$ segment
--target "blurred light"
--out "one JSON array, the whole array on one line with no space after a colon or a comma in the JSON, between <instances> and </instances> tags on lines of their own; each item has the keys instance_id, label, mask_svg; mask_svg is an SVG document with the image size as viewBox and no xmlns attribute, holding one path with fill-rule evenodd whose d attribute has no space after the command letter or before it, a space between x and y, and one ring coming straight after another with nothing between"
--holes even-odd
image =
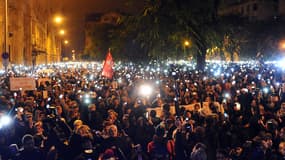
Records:
<instances>
[{"instance_id":1,"label":"blurred light","mask_svg":"<svg viewBox=\"0 0 285 160\"><path fill-rule=\"evenodd\" d=\"M284 40L282 41L281 41L279 45L281 47L278 47L282 50L284 50L285 48L285 40Z\"/></svg>"},{"instance_id":2,"label":"blurred light","mask_svg":"<svg viewBox=\"0 0 285 160\"><path fill-rule=\"evenodd\" d=\"M230 98L230 94L229 93L225 93L224 97L225 95L225 98Z\"/></svg>"},{"instance_id":3,"label":"blurred light","mask_svg":"<svg viewBox=\"0 0 285 160\"><path fill-rule=\"evenodd\" d=\"M68 40L64 40L64 44L68 44L70 42Z\"/></svg>"},{"instance_id":4,"label":"blurred light","mask_svg":"<svg viewBox=\"0 0 285 160\"><path fill-rule=\"evenodd\" d=\"M90 104L91 102L90 98L85 98L84 101L85 104Z\"/></svg>"},{"instance_id":5,"label":"blurred light","mask_svg":"<svg viewBox=\"0 0 285 160\"><path fill-rule=\"evenodd\" d=\"M269 89L267 88L263 88L263 92L267 94L269 91Z\"/></svg>"},{"instance_id":6,"label":"blurred light","mask_svg":"<svg viewBox=\"0 0 285 160\"><path fill-rule=\"evenodd\" d=\"M159 80L158 81L157 79L156 84L159 84Z\"/></svg>"},{"instance_id":7,"label":"blurred light","mask_svg":"<svg viewBox=\"0 0 285 160\"><path fill-rule=\"evenodd\" d=\"M90 99L90 95L89 94L85 94L85 96L84 97L88 99L89 97Z\"/></svg>"},{"instance_id":8,"label":"blurred light","mask_svg":"<svg viewBox=\"0 0 285 160\"><path fill-rule=\"evenodd\" d=\"M54 22L57 24L58 24L62 23L63 19L61 16L57 16L54 18Z\"/></svg>"},{"instance_id":9,"label":"blurred light","mask_svg":"<svg viewBox=\"0 0 285 160\"><path fill-rule=\"evenodd\" d=\"M215 77L220 76L221 72L219 68L214 74L214 76L217 76Z\"/></svg>"},{"instance_id":10,"label":"blurred light","mask_svg":"<svg viewBox=\"0 0 285 160\"><path fill-rule=\"evenodd\" d=\"M191 45L190 44L190 43L187 39L185 42L184 40L184 45L187 46Z\"/></svg>"},{"instance_id":11,"label":"blurred light","mask_svg":"<svg viewBox=\"0 0 285 160\"><path fill-rule=\"evenodd\" d=\"M61 29L59 32L60 35L65 35L65 30Z\"/></svg>"},{"instance_id":12,"label":"blurred light","mask_svg":"<svg viewBox=\"0 0 285 160\"><path fill-rule=\"evenodd\" d=\"M285 65L284 61L285 63L285 58L284 58L279 61L277 63L280 68L285 69Z\"/></svg>"},{"instance_id":13,"label":"blurred light","mask_svg":"<svg viewBox=\"0 0 285 160\"><path fill-rule=\"evenodd\" d=\"M3 126L4 127L10 124L12 120L10 116L7 115L3 115L0 119L0 130Z\"/></svg>"},{"instance_id":14,"label":"blurred light","mask_svg":"<svg viewBox=\"0 0 285 160\"><path fill-rule=\"evenodd\" d=\"M240 94L240 90L237 90L236 93L239 94Z\"/></svg>"},{"instance_id":15,"label":"blurred light","mask_svg":"<svg viewBox=\"0 0 285 160\"><path fill-rule=\"evenodd\" d=\"M141 85L139 89L139 94L145 96L149 96L152 92L152 87L148 85Z\"/></svg>"}]
</instances>

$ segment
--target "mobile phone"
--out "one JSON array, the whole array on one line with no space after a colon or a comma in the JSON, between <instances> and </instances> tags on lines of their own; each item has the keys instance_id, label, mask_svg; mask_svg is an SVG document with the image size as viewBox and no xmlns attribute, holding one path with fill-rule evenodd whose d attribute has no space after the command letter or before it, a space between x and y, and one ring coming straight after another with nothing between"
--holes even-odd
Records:
<instances>
[{"instance_id":1,"label":"mobile phone","mask_svg":"<svg viewBox=\"0 0 285 160\"><path fill-rule=\"evenodd\" d=\"M149 117L149 112L145 112L147 113L145 115L148 120Z\"/></svg>"}]
</instances>

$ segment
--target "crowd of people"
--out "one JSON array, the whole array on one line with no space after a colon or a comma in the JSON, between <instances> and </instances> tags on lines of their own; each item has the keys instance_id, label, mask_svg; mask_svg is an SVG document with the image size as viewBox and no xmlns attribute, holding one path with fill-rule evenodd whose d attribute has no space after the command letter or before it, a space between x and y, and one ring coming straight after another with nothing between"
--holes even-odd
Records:
<instances>
[{"instance_id":1,"label":"crowd of people","mask_svg":"<svg viewBox=\"0 0 285 160\"><path fill-rule=\"evenodd\" d=\"M45 66L38 66L37 70L32 71L23 67L14 67L1 76L0 119L0 160L107 160L216 160L251 160L255 159L264 160L281 160L285 158L285 71L276 64L245 63L208 63L204 71L195 70L193 65L188 63L173 63L153 61L147 64L119 63L114 66L114 72L112 80L101 76L101 68L99 64L86 63L56 64ZM10 90L10 77L35 77L36 85L35 90ZM7 117L11 118L10 123L6 122Z\"/></svg>"}]
</instances>

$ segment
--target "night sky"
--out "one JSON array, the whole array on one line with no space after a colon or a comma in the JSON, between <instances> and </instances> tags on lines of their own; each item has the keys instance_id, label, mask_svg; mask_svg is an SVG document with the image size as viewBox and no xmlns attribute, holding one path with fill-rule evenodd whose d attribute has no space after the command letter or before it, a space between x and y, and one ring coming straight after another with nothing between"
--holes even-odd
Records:
<instances>
[{"instance_id":1,"label":"night sky","mask_svg":"<svg viewBox=\"0 0 285 160\"><path fill-rule=\"evenodd\" d=\"M73 49L75 49L77 53L79 51L83 51L84 47L84 19L86 14L91 13L105 12L117 10L128 12L132 12L134 11L133 7L130 7L126 5L126 0L62 0L58 1L56 0L54 6L54 10L55 10L64 16L65 19L63 28L65 28L67 32L66 37L70 42L67 48L70 52Z\"/></svg>"}]
</instances>

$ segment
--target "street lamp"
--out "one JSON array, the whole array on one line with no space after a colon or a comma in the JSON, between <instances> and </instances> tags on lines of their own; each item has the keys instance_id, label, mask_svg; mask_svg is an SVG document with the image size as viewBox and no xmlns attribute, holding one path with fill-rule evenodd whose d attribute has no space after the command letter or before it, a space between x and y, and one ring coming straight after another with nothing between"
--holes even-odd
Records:
<instances>
[{"instance_id":1,"label":"street lamp","mask_svg":"<svg viewBox=\"0 0 285 160\"><path fill-rule=\"evenodd\" d=\"M65 35L65 30L61 29L59 32L60 35Z\"/></svg>"},{"instance_id":2,"label":"street lamp","mask_svg":"<svg viewBox=\"0 0 285 160\"><path fill-rule=\"evenodd\" d=\"M190 42L187 40L184 41L184 46L187 47L190 45Z\"/></svg>"},{"instance_id":3,"label":"street lamp","mask_svg":"<svg viewBox=\"0 0 285 160\"><path fill-rule=\"evenodd\" d=\"M2 54L2 62L5 68L5 71L7 71L7 69L9 62L9 52L7 51L8 47L7 46L8 42L7 44L8 34L8 0L5 0L5 7L4 24L5 22L4 29L5 34L4 39L4 52Z\"/></svg>"},{"instance_id":4,"label":"street lamp","mask_svg":"<svg viewBox=\"0 0 285 160\"><path fill-rule=\"evenodd\" d=\"M65 45L69 43L69 41L68 40L64 40L64 43Z\"/></svg>"},{"instance_id":5,"label":"street lamp","mask_svg":"<svg viewBox=\"0 0 285 160\"><path fill-rule=\"evenodd\" d=\"M185 40L184 43L183 47L184 51L184 56L186 56L186 47L189 47L190 46L190 42L187 40Z\"/></svg>"},{"instance_id":6,"label":"street lamp","mask_svg":"<svg viewBox=\"0 0 285 160\"><path fill-rule=\"evenodd\" d=\"M63 20L64 19L60 16L56 16L54 19L54 22L57 24L61 24Z\"/></svg>"}]
</instances>

